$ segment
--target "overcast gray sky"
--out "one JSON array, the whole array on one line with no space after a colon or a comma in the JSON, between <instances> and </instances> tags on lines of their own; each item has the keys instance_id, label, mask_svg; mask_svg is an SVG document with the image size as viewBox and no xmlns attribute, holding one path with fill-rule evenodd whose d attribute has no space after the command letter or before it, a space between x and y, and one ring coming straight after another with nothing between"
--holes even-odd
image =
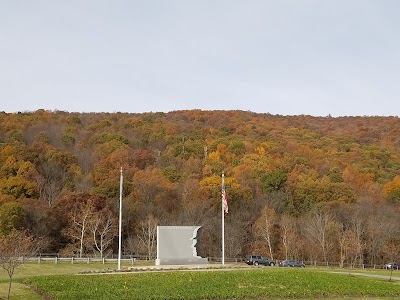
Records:
<instances>
[{"instance_id":1,"label":"overcast gray sky","mask_svg":"<svg viewBox=\"0 0 400 300\"><path fill-rule=\"evenodd\" d=\"M370 115L400 115L400 1L394 0L160 0L34 0L0 0L0 111L12 112L42 109L76 112L164 112L186 109L219 110L247 110L255 112L288 115L306 114L319 116Z\"/></svg>"}]
</instances>

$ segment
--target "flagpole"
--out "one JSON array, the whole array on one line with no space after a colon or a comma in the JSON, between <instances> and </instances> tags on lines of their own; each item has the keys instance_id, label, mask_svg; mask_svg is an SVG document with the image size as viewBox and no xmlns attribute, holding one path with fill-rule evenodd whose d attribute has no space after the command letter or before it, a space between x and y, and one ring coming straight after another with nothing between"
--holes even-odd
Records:
<instances>
[{"instance_id":1,"label":"flagpole","mask_svg":"<svg viewBox=\"0 0 400 300\"><path fill-rule=\"evenodd\" d=\"M222 192L221 203L222 205L221 209L222 215L222 260L221 258L222 265L224 265L225 259L225 253L224 236L224 212L225 214L224 207L224 198L223 194L224 192L224 172L222 172Z\"/></svg>"},{"instance_id":2,"label":"flagpole","mask_svg":"<svg viewBox=\"0 0 400 300\"><path fill-rule=\"evenodd\" d=\"M121 237L122 229L122 196L123 178L122 168L121 166L120 173L120 194L119 213L119 237L118 256L118 270L122 269L121 268L121 247L122 235Z\"/></svg>"}]
</instances>

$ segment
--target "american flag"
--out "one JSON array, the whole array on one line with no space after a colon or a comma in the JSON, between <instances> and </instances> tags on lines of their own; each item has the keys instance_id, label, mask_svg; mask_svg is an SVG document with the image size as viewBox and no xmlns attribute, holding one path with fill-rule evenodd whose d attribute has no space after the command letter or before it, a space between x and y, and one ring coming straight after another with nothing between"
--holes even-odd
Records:
<instances>
[{"instance_id":1,"label":"american flag","mask_svg":"<svg viewBox=\"0 0 400 300\"><path fill-rule=\"evenodd\" d=\"M226 214L227 212L228 214L228 204L226 194L224 180L222 183L222 196L223 208Z\"/></svg>"}]
</instances>

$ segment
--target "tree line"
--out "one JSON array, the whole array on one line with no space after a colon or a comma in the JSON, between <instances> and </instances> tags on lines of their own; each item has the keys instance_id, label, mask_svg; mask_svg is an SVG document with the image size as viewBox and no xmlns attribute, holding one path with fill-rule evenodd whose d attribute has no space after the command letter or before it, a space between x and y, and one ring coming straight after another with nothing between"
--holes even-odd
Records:
<instances>
[{"instance_id":1,"label":"tree line","mask_svg":"<svg viewBox=\"0 0 400 300\"><path fill-rule=\"evenodd\" d=\"M220 257L221 219L221 175L224 171L229 210L225 218L225 256L230 257L243 257L249 253L263 254L275 259L295 258L314 261L335 261L341 264L380 264L400 257L400 138L400 121L398 117L340 117L284 116L238 111L207 111L195 110L164 113L77 113L39 110L34 112L0 113L0 236L5 237L18 231L28 232L32 239L41 241L41 252L58 252L62 255L106 257L117 251L117 236L120 168L124 172L123 195L123 252L128 255L155 257L156 225L202 225L199 254L209 257Z\"/></svg>"}]
</instances>

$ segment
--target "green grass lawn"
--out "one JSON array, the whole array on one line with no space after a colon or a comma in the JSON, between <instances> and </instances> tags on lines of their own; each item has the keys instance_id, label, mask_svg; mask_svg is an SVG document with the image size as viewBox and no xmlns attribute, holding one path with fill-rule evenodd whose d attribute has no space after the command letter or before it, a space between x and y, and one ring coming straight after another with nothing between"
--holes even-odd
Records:
<instances>
[{"instance_id":1,"label":"green grass lawn","mask_svg":"<svg viewBox=\"0 0 400 300\"><path fill-rule=\"evenodd\" d=\"M301 298L305 299L335 297L400 297L400 285L393 282L344 274L337 274L306 269L262 268L264 269L220 271L211 270L198 272L190 271L132 273L104 275L81 275L45 276L28 278L29 282L59 300L88 299L106 300L115 299L250 299Z\"/></svg>"},{"instance_id":2,"label":"green grass lawn","mask_svg":"<svg viewBox=\"0 0 400 300\"><path fill-rule=\"evenodd\" d=\"M53 262L46 262L42 261L40 264L36 262L28 262L20 266L16 269L14 274L10 298L14 300L31 300L42 299L30 288L25 284L22 283L25 278L36 276L69 275L76 274L83 271L98 270L117 269L117 263L109 263L103 264L99 262L90 262L90 264L82 262L72 264L69 262L59 262L56 264ZM6 299L8 286L8 278L7 274L4 270L0 269L0 299ZM121 267L126 269L132 265L129 263L122 263Z\"/></svg>"},{"instance_id":3,"label":"green grass lawn","mask_svg":"<svg viewBox=\"0 0 400 300\"><path fill-rule=\"evenodd\" d=\"M32 284L49 295L60 300L87 299L106 300L119 299L256 299L319 299L328 297L332 299L372 299L398 299L400 295L400 282L391 282L382 279L354 276L350 273L342 274L336 274L327 269L297 269L272 267L222 271L214 270L199 271L139 272L87 275L75 275L82 271L116 269L116 263L109 263L104 265L100 263L77 263L73 264L64 262L56 264L47 262L41 264L29 263L22 266L16 270L10 299L44 299L36 294L26 283ZM7 283L7 273L0 271L0 299L6 297ZM370 274L389 275L390 271L376 270ZM127 263L121 267L126 269L131 265ZM363 272L363 270L355 270L352 272Z\"/></svg>"}]
</instances>

